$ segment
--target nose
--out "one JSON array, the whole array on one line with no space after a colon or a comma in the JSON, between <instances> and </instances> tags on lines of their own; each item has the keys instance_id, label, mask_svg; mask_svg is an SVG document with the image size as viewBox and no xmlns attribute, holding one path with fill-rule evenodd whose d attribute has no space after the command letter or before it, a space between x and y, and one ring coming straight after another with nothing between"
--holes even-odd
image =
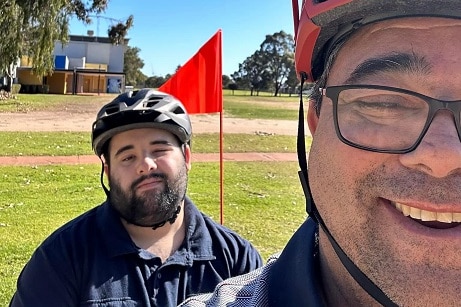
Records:
<instances>
[{"instance_id":1,"label":"nose","mask_svg":"<svg viewBox=\"0 0 461 307\"><path fill-rule=\"evenodd\" d=\"M429 128L418 147L414 151L400 156L401 163L407 167L416 169L437 178L441 178L453 174L457 172L461 175L461 144L455 124L453 114L446 110L437 112Z\"/></svg>"},{"instance_id":2,"label":"nose","mask_svg":"<svg viewBox=\"0 0 461 307\"><path fill-rule=\"evenodd\" d=\"M141 174L145 174L150 172L156 169L157 167L156 159L153 158L153 157L146 155L140 161L140 162L137 167L138 169L138 173Z\"/></svg>"}]
</instances>

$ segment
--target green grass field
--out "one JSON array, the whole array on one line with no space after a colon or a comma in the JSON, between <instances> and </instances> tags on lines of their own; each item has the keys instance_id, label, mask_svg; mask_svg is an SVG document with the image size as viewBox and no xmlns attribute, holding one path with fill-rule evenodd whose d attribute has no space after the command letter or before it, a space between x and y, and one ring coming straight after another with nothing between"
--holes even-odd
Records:
<instances>
[{"instance_id":1,"label":"green grass field","mask_svg":"<svg viewBox=\"0 0 461 307\"><path fill-rule=\"evenodd\" d=\"M29 155L33 156L60 155L60 156L94 154L91 148L91 137L90 133L82 132L0 132L0 156L25 156ZM296 152L296 136L272 135L226 134L224 138L224 152ZM219 153L219 133L211 133L209 134L198 134L193 136L192 143L192 151L199 153Z\"/></svg>"},{"instance_id":2,"label":"green grass field","mask_svg":"<svg viewBox=\"0 0 461 307\"><path fill-rule=\"evenodd\" d=\"M106 198L99 184L100 165L84 165L4 166L0 168L2 179L0 185L0 237L2 241L0 248L0 306L7 306L13 292L18 275L34 250L51 232L71 219L102 202ZM297 174L298 166L296 162L224 162L224 224L252 242L260 251L265 260L270 255L281 250L292 234L306 217L304 198ZM7 156L30 155L62 155L91 154L89 133L54 132L0 132L0 155ZM219 163L193 163L190 175L188 194L201 210L219 222L220 216ZM225 135L225 152L295 152L296 137L243 135ZM265 111L252 113L251 118L259 118L258 115L269 116L280 102L280 109L287 103L294 103L290 97L268 97L252 98L245 95L235 96L230 97L225 95L236 115L258 108ZM219 152L217 134L194 135L193 152ZM61 96L51 104L58 109L65 104L65 96ZM36 107L31 102L21 104L30 110L50 107L49 105ZM43 95L36 95L38 101L44 100ZM81 103L92 103L84 97ZM271 105L265 107L265 100ZM27 98L19 97L23 101Z\"/></svg>"}]
</instances>

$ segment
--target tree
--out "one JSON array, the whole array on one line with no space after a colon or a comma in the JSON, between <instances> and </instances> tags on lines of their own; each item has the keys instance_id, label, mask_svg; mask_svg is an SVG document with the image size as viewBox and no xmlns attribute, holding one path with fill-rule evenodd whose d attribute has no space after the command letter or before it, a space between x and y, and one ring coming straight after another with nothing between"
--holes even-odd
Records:
<instances>
[{"instance_id":1,"label":"tree","mask_svg":"<svg viewBox=\"0 0 461 307\"><path fill-rule=\"evenodd\" d=\"M255 53L246 59L243 63L239 64L239 70L235 72L231 75L233 81L237 84L239 88L250 89L253 96L253 90L258 94L260 90L274 90L274 96L277 96L282 86L292 86L286 83L288 78L291 85L294 81L290 78L295 75L294 58L294 44L293 37L283 31L268 35Z\"/></svg>"},{"instance_id":2,"label":"tree","mask_svg":"<svg viewBox=\"0 0 461 307\"><path fill-rule=\"evenodd\" d=\"M124 40L127 34L129 29L132 27L134 18L133 15L130 15L125 23L120 22L115 25L114 25L108 29L108 36L112 43L112 44L117 45L124 44Z\"/></svg>"},{"instance_id":3,"label":"tree","mask_svg":"<svg viewBox=\"0 0 461 307\"><path fill-rule=\"evenodd\" d=\"M266 38L260 46L260 51L264 60L265 70L272 82L274 87L274 96L277 96L279 91L291 72L295 70L294 63L294 41L292 36L282 31L270 35L266 35Z\"/></svg>"},{"instance_id":4,"label":"tree","mask_svg":"<svg viewBox=\"0 0 461 307\"><path fill-rule=\"evenodd\" d=\"M94 0L90 1L76 0L7 0L2 2L2 6L0 16L0 33L2 33L2 38L0 41L0 73L4 73L9 77L11 86L11 78L15 63L23 56L27 56L31 59L33 72L38 76L43 76L53 71L53 60L52 55L55 42L60 41L64 44L68 42L69 26L70 18L74 16L82 22L87 24L91 22L91 18L89 16L93 13L99 14L107 8L108 0Z\"/></svg>"},{"instance_id":5,"label":"tree","mask_svg":"<svg viewBox=\"0 0 461 307\"><path fill-rule=\"evenodd\" d=\"M234 95L234 91L238 89L238 85L235 83L231 83L228 85L228 89L232 90L232 95Z\"/></svg>"},{"instance_id":6,"label":"tree","mask_svg":"<svg viewBox=\"0 0 461 307\"><path fill-rule=\"evenodd\" d=\"M146 81L147 77L143 74L141 70L144 66L144 61L139 57L139 53L141 50L137 47L133 47L127 46L124 56L124 69L126 84L134 86L142 84Z\"/></svg>"},{"instance_id":7,"label":"tree","mask_svg":"<svg viewBox=\"0 0 461 307\"><path fill-rule=\"evenodd\" d=\"M300 83L298 78L297 75L296 71L293 67L288 74L288 75L285 81L284 85L290 97L295 91Z\"/></svg>"},{"instance_id":8,"label":"tree","mask_svg":"<svg viewBox=\"0 0 461 307\"><path fill-rule=\"evenodd\" d=\"M241 64L239 64L239 70L231 75L232 78L239 87L245 89L250 89L250 95L253 96L255 91L258 96L261 90L267 89L268 85L269 76L266 71L266 61L267 61L262 52L258 50L254 54L250 56Z\"/></svg>"},{"instance_id":9,"label":"tree","mask_svg":"<svg viewBox=\"0 0 461 307\"><path fill-rule=\"evenodd\" d=\"M22 49L21 39L16 39L22 35L21 30L20 21L22 13L18 6L7 2L7 3L3 5L2 11L0 15L0 31L3 33L0 42L0 74L5 74L9 80L8 90L11 90L11 85L16 62Z\"/></svg>"},{"instance_id":10,"label":"tree","mask_svg":"<svg viewBox=\"0 0 461 307\"><path fill-rule=\"evenodd\" d=\"M222 87L224 88L228 88L228 86L231 82L231 78L230 77L226 75L222 75Z\"/></svg>"},{"instance_id":11,"label":"tree","mask_svg":"<svg viewBox=\"0 0 461 307\"><path fill-rule=\"evenodd\" d=\"M160 76L151 76L146 79L145 84L146 87L155 88L159 88L164 82L165 84L166 79L164 77Z\"/></svg>"}]
</instances>

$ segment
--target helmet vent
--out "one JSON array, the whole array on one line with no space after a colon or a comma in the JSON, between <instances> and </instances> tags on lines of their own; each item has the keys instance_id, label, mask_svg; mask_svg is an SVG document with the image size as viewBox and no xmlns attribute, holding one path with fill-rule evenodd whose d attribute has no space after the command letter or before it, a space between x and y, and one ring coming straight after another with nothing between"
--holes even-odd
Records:
<instances>
[{"instance_id":1,"label":"helmet vent","mask_svg":"<svg viewBox=\"0 0 461 307\"><path fill-rule=\"evenodd\" d=\"M105 111L106 111L106 114L112 114L118 112L119 112L119 107L118 105L114 105L114 106L107 107Z\"/></svg>"},{"instance_id":2,"label":"helmet vent","mask_svg":"<svg viewBox=\"0 0 461 307\"><path fill-rule=\"evenodd\" d=\"M179 107L177 107L173 110L171 111L175 114L185 114L185 110L182 108L178 106Z\"/></svg>"},{"instance_id":3,"label":"helmet vent","mask_svg":"<svg viewBox=\"0 0 461 307\"><path fill-rule=\"evenodd\" d=\"M145 103L144 107L149 108L150 108L156 105L159 101L149 101Z\"/></svg>"},{"instance_id":4,"label":"helmet vent","mask_svg":"<svg viewBox=\"0 0 461 307\"><path fill-rule=\"evenodd\" d=\"M148 108L155 106L156 104L160 102L163 98L164 97L158 96L153 96L149 98L149 100L144 103L144 106Z\"/></svg>"}]
</instances>

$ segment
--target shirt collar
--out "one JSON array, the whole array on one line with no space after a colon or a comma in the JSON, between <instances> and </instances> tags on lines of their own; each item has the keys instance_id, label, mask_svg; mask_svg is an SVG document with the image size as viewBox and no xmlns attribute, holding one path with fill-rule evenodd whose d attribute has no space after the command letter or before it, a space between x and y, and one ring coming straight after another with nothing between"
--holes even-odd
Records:
<instances>
[{"instance_id":1,"label":"shirt collar","mask_svg":"<svg viewBox=\"0 0 461 307\"><path fill-rule=\"evenodd\" d=\"M174 262L179 263L192 264L193 260L213 260L216 258L213 253L212 244L212 239L205 222L204 218L202 214L188 197L185 197L184 206L183 210L185 215L186 231L185 240L179 249L169 258L168 262ZM139 248L134 244L122 223L119 216L107 200L100 206L101 214L99 214L97 222L98 226L102 233L103 244L108 252L109 257L114 257L126 254L139 253Z\"/></svg>"},{"instance_id":2,"label":"shirt collar","mask_svg":"<svg viewBox=\"0 0 461 307\"><path fill-rule=\"evenodd\" d=\"M319 271L318 248L318 225L311 219L307 219L296 232L290 240L283 251L280 256L274 264L269 276L269 301L271 306L323 306L321 280Z\"/></svg>"}]
</instances>

